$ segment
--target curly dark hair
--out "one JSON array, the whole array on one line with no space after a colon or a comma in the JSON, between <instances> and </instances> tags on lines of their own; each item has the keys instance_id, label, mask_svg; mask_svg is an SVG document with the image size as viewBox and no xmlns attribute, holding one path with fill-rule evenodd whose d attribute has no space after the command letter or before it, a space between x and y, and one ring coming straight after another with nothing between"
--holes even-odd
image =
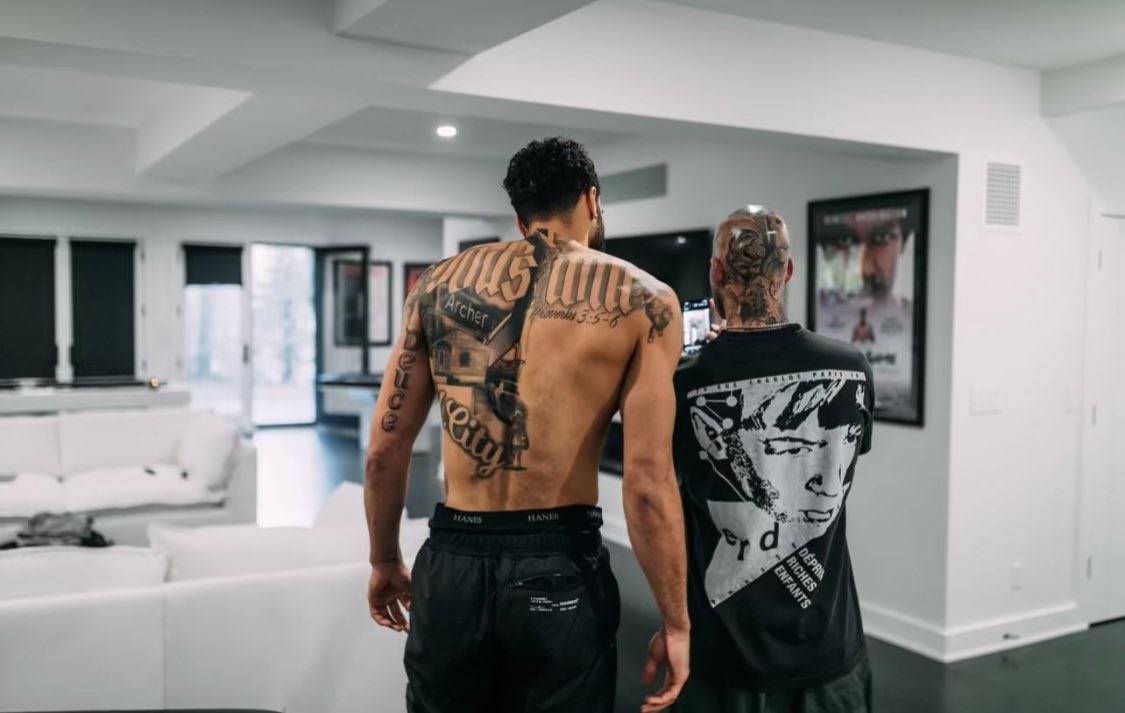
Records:
<instances>
[{"instance_id":1,"label":"curly dark hair","mask_svg":"<svg viewBox=\"0 0 1125 713\"><path fill-rule=\"evenodd\" d=\"M599 180L593 163L583 146L572 139L561 137L555 137L537 141L533 141L514 155L510 161L503 186L520 221L526 226L534 219L546 219L568 215L580 196L592 187L600 190Z\"/></svg>"}]
</instances>

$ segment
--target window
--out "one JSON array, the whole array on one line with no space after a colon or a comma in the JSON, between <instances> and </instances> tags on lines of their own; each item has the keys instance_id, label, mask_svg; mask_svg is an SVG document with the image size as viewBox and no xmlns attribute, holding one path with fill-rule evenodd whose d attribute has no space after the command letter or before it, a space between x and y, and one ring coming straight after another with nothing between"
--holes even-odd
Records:
<instances>
[{"instance_id":1,"label":"window","mask_svg":"<svg viewBox=\"0 0 1125 713\"><path fill-rule=\"evenodd\" d=\"M75 379L94 377L135 377L137 370L136 358L135 303L135 243L126 241L70 240L73 322L72 362Z\"/></svg>"},{"instance_id":2,"label":"window","mask_svg":"<svg viewBox=\"0 0 1125 713\"><path fill-rule=\"evenodd\" d=\"M45 239L0 237L0 379L55 378L57 364L55 302L55 240Z\"/></svg>"}]
</instances>

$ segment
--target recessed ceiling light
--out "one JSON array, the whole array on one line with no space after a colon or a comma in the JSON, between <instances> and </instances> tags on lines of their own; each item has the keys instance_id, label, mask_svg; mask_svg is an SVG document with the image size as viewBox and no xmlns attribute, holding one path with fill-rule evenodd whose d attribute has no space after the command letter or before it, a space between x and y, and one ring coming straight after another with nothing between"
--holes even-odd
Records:
<instances>
[{"instance_id":1,"label":"recessed ceiling light","mask_svg":"<svg viewBox=\"0 0 1125 713\"><path fill-rule=\"evenodd\" d=\"M437 127L436 132L439 137L446 138L451 138L456 136L458 132L457 128L453 125L445 124Z\"/></svg>"}]
</instances>

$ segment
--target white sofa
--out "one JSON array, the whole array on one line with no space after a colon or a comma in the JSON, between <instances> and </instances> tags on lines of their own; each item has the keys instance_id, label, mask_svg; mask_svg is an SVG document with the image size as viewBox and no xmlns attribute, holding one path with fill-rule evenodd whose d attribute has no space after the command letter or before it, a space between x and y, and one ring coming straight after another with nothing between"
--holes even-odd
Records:
<instances>
[{"instance_id":1,"label":"white sofa","mask_svg":"<svg viewBox=\"0 0 1125 713\"><path fill-rule=\"evenodd\" d=\"M0 540L11 536L28 517L41 512L83 512L95 517L95 528L120 544L144 545L146 524L154 521L184 524L254 522L256 518L256 454L253 444L239 436L237 425L208 411L172 408L64 413L47 416L0 417Z\"/></svg>"},{"instance_id":2,"label":"white sofa","mask_svg":"<svg viewBox=\"0 0 1125 713\"><path fill-rule=\"evenodd\" d=\"M299 713L404 712L405 678L402 662L405 635L376 626L369 617L365 599L369 570L361 503L354 488L344 489L330 503L314 528L265 530L251 526L154 530L155 548L112 548L102 551L0 553L0 700L0 711L105 710L199 708L251 708ZM403 553L411 562L427 533L425 519L403 522ZM57 573L48 588L80 587L88 591L51 595L19 581L50 579L50 572ZM299 562L259 556L286 541ZM128 587L118 586L97 574L117 569L119 579L128 571ZM269 571L230 575L239 563ZM49 568L52 557L72 560L61 570ZM129 561L116 569L107 565L115 556Z\"/></svg>"}]
</instances>

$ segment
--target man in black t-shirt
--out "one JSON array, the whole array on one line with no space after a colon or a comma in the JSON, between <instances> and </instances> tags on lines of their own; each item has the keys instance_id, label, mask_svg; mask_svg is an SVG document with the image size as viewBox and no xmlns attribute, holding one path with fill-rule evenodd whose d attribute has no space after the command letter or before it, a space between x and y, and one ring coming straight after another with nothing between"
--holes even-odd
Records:
<instances>
[{"instance_id":1,"label":"man in black t-shirt","mask_svg":"<svg viewBox=\"0 0 1125 713\"><path fill-rule=\"evenodd\" d=\"M711 278L716 307L727 324L718 337L680 367L676 375L677 413L674 441L675 463L685 507L690 562L688 587L692 629L692 673L675 710L715 713L870 713L871 677L846 538L846 502L858 457L870 449L874 396L871 370L862 354L846 344L814 335L786 319L780 298L794 271L785 221L777 213L736 211L724 221L716 233Z\"/></svg>"}]
</instances>

